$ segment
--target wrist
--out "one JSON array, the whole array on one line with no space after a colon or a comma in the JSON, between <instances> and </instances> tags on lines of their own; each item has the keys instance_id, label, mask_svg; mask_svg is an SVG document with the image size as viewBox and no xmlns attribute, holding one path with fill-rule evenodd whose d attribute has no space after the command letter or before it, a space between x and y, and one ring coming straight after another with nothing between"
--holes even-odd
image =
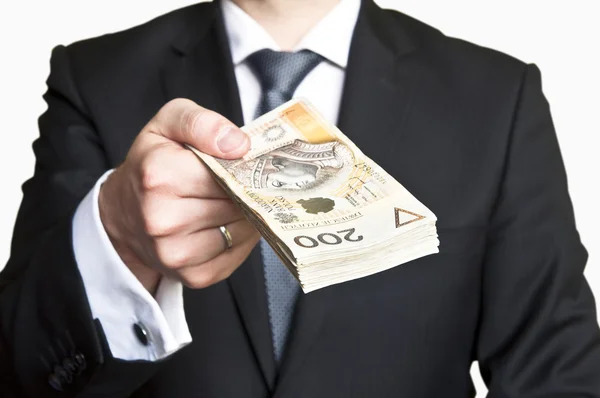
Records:
<instances>
[{"instance_id":1,"label":"wrist","mask_svg":"<svg viewBox=\"0 0 600 398\"><path fill-rule=\"evenodd\" d=\"M103 227L113 247L123 262L146 289L154 296L161 278L161 274L155 270L145 265L130 245L135 240L135 236L127 236L126 229L123 225L123 217L125 213L119 206L119 200L117 182L119 170L117 169L114 173L110 175L106 181L101 185L98 198L99 214Z\"/></svg>"}]
</instances>

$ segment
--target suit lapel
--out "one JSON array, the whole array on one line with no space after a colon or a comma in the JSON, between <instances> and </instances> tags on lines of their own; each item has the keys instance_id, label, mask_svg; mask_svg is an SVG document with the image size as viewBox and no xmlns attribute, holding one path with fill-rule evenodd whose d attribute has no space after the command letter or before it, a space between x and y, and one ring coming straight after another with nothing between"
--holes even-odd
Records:
<instances>
[{"instance_id":1,"label":"suit lapel","mask_svg":"<svg viewBox=\"0 0 600 398\"><path fill-rule=\"evenodd\" d=\"M370 0L363 1L360 17L355 32L349 58L338 126L365 154L385 168L385 163L397 160L397 145L413 96L421 75L420 70L407 55L413 53L415 46L395 20L387 21L389 16Z\"/></svg>"},{"instance_id":2,"label":"suit lapel","mask_svg":"<svg viewBox=\"0 0 600 398\"><path fill-rule=\"evenodd\" d=\"M238 90L226 34L223 25L218 1L210 5L213 9L208 13L204 13L190 25L174 46L177 54L165 70L164 76L166 100L177 98L185 98L190 99L202 106L220 113L239 126L243 125L243 117ZM269 325L267 303L259 249L258 245L248 258L232 275L227 282L230 288L266 384L272 389L275 378L275 369Z\"/></svg>"},{"instance_id":3,"label":"suit lapel","mask_svg":"<svg viewBox=\"0 0 600 398\"><path fill-rule=\"evenodd\" d=\"M350 51L338 124L339 128L368 156L384 167L397 160L399 155L405 154L408 148L401 154L398 143L404 120L410 108L411 100L420 79L420 68L406 56L415 50L414 43L395 21L370 0L363 0ZM277 387L275 397L283 396L298 378L299 372L304 361L325 323L328 315L336 303L341 301L341 294L345 291L341 285L326 288L300 297L295 316L295 321Z\"/></svg>"},{"instance_id":4,"label":"suit lapel","mask_svg":"<svg viewBox=\"0 0 600 398\"><path fill-rule=\"evenodd\" d=\"M202 15L202 19L197 20L192 31L186 30L180 39L175 43L174 48L177 55L166 68L164 75L166 99L183 98L190 99L202 106L222 114L238 125L243 125L243 118L238 90L226 35L224 29L218 3L213 3L210 10ZM189 40L190 35L197 40Z\"/></svg>"}]
</instances>

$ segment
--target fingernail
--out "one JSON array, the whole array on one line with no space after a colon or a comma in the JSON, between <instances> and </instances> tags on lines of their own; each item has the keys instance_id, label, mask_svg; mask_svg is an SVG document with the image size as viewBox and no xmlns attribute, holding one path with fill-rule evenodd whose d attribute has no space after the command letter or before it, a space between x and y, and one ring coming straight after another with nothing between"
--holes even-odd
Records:
<instances>
[{"instance_id":1,"label":"fingernail","mask_svg":"<svg viewBox=\"0 0 600 398\"><path fill-rule=\"evenodd\" d=\"M226 126L220 133L217 139L217 146L222 153L229 153L234 151L246 145L247 139L248 141L248 136L238 128L231 126Z\"/></svg>"}]
</instances>

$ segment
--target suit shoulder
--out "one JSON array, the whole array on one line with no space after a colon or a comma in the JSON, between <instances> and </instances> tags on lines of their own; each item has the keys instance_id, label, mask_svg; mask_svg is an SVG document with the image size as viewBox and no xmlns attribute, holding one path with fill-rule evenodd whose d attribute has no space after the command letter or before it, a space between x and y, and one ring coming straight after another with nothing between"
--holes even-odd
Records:
<instances>
[{"instance_id":1,"label":"suit shoulder","mask_svg":"<svg viewBox=\"0 0 600 398\"><path fill-rule=\"evenodd\" d=\"M76 61L80 60L85 64L85 60L100 62L104 59L110 59L119 60L121 55L125 56L133 54L141 59L147 56L157 55L181 34L183 30L195 24L200 28L204 21L208 21L213 12L214 8L210 3L199 3L169 12L142 24L120 31L78 41L66 46L70 57Z\"/></svg>"},{"instance_id":2,"label":"suit shoulder","mask_svg":"<svg viewBox=\"0 0 600 398\"><path fill-rule=\"evenodd\" d=\"M499 71L501 75L506 74L512 75L513 73L522 74L527 64L523 61L501 51L476 44L460 38L448 36L440 30L412 17L394 10L385 10L389 18L413 40L417 46L425 50L434 61L445 67L452 67L470 69L482 69Z\"/></svg>"}]
</instances>

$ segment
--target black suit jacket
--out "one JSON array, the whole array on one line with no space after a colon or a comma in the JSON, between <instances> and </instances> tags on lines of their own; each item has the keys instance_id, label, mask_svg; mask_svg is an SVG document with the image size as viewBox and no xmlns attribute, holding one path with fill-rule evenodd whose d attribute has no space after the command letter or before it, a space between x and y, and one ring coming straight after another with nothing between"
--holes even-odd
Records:
<instances>
[{"instance_id":1,"label":"black suit jacket","mask_svg":"<svg viewBox=\"0 0 600 398\"><path fill-rule=\"evenodd\" d=\"M538 69L502 54L455 39L402 14L383 10L364 0L353 39L339 120L339 128L370 156L438 215L441 252L366 278L323 289L300 297L288 353L277 377L272 354L260 257L256 250L229 279L206 289L185 291L185 308L194 343L157 363L120 361L111 356L99 321L92 319L71 246L71 214L104 171L120 165L137 133L165 102L176 97L189 98L242 124L242 112L219 8L214 4L200 4L174 12L130 30L54 49L46 99L49 109L40 117L40 136L33 145L37 160L34 177L24 184L24 197L16 225L10 261L1 275L0 308L4 383L18 394L34 397L269 397L351 397L466 398L475 395L468 369L478 359L492 398L600 398L600 339L593 296L582 274L587 257L576 230L563 165ZM78 353L85 363L74 362Z\"/></svg>"}]
</instances>

